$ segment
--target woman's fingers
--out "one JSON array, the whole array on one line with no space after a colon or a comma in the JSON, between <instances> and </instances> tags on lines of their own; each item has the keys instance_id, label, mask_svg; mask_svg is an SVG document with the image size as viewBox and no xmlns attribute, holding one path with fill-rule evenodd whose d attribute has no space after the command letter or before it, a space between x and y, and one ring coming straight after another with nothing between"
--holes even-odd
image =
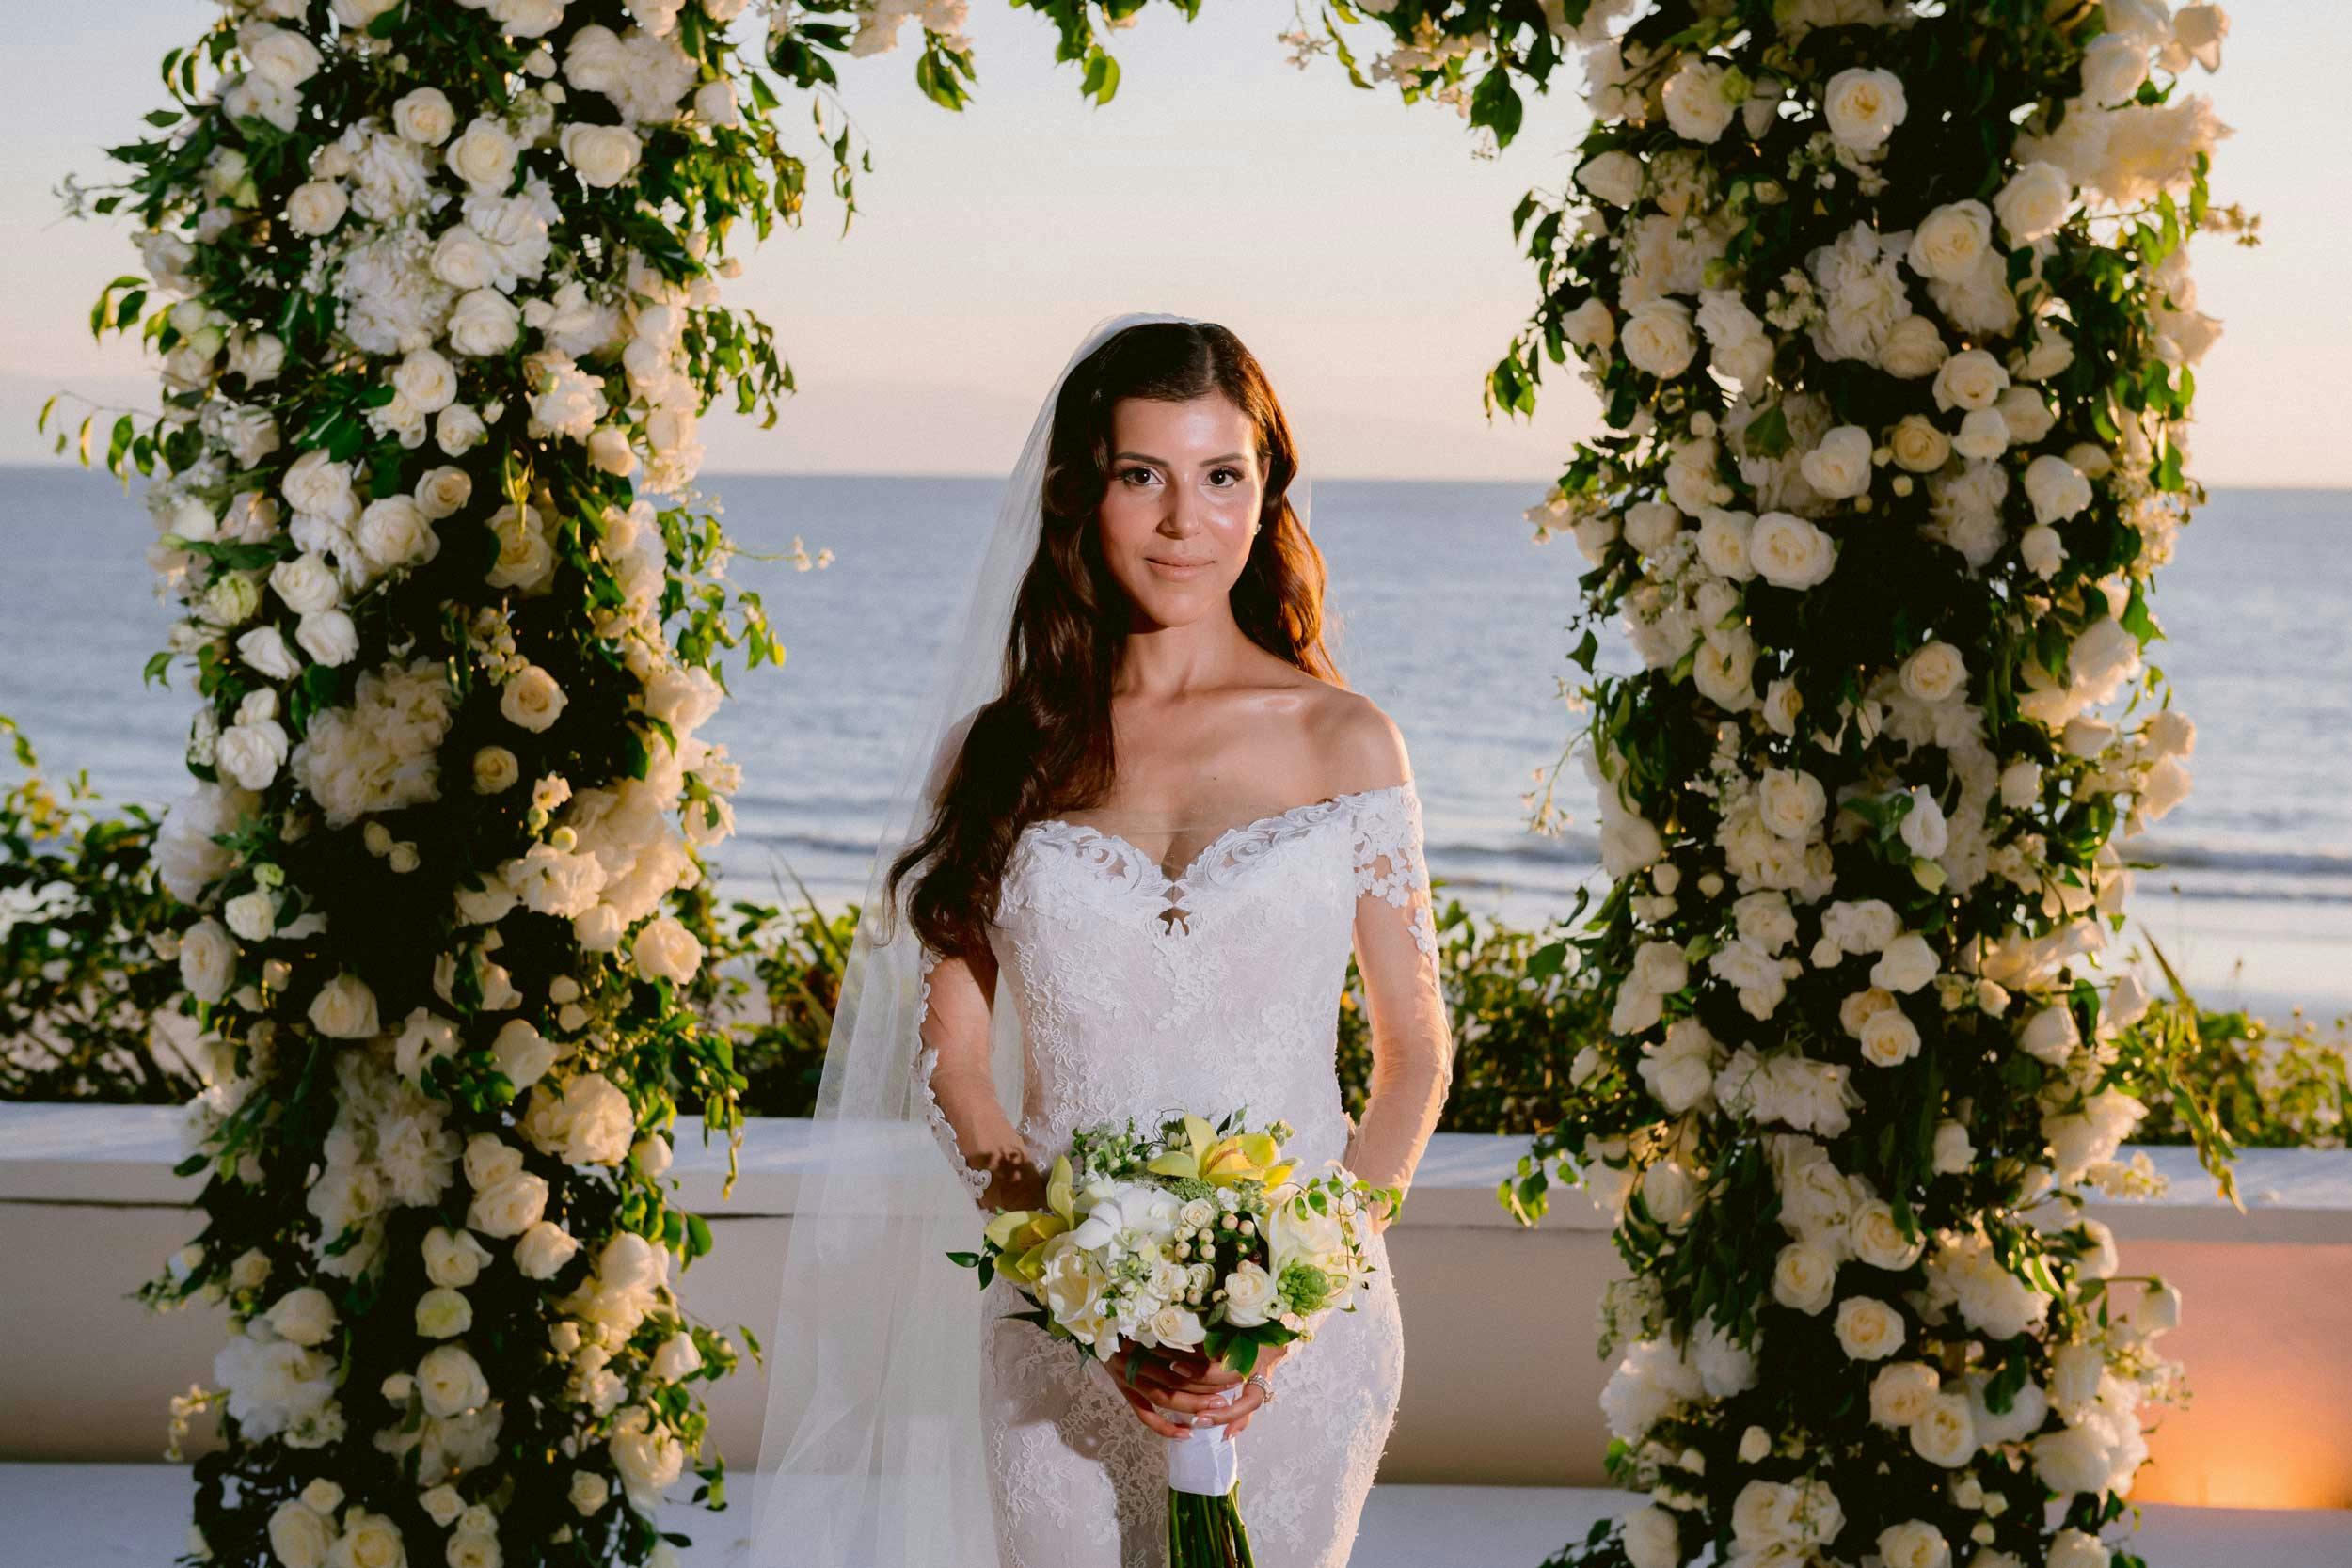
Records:
<instances>
[{"instance_id":1,"label":"woman's fingers","mask_svg":"<svg viewBox=\"0 0 2352 1568\"><path fill-rule=\"evenodd\" d=\"M1187 1436L1187 1429L1179 1426L1154 1410L1152 1400L1136 1390L1122 1385L1120 1391L1144 1425L1151 1430L1166 1437L1182 1438Z\"/></svg>"}]
</instances>

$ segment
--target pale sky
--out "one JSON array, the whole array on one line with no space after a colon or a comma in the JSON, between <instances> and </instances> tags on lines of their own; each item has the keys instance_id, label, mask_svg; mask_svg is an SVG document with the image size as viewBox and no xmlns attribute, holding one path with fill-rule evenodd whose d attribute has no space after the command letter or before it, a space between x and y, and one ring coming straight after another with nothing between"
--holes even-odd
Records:
<instances>
[{"instance_id":1,"label":"pale sky","mask_svg":"<svg viewBox=\"0 0 2352 1568\"><path fill-rule=\"evenodd\" d=\"M1594 404L1563 370L1551 366L1534 420L1486 420L1480 383L1534 302L1535 274L1511 239L1508 213L1528 188L1558 189L1583 120L1568 71L1498 159L1477 159L1469 127L1448 107L1354 88L1329 57L1295 71L1274 38L1293 22L1282 0L1206 0L1199 23L1158 5L1113 40L1123 84L1101 109L1079 97L1075 67L1052 62L1053 28L1037 13L977 0L969 25L979 74L977 101L955 115L915 90L913 49L842 64L843 97L874 161L848 234L804 107L788 101L784 134L811 166L808 216L748 256L730 296L771 322L802 388L769 433L743 423L708 430L709 471L998 473L1009 465L1049 381L1097 318L1127 309L1173 310L1225 322L1265 362L1317 475L1548 481L1595 420ZM2260 211L2265 245L2248 251L2209 236L2196 253L2202 309L2224 319L2225 334L2201 369L2193 469L2210 484L2352 485L2345 368L2352 360L2347 161L2336 78L2352 51L2352 7L2338 0L2252 0L2235 9L2220 73L2193 79L2236 133L2217 152L2215 197ZM101 146L140 134L139 115L164 103L154 62L214 14L203 0L17 7L0 63L0 217L11 241L0 264L0 462L45 458L31 427L41 399L62 387L111 403L151 397L151 379L124 350L93 348L86 320L97 286L137 264L119 226L60 218L53 193L61 176L106 177Z\"/></svg>"}]
</instances>

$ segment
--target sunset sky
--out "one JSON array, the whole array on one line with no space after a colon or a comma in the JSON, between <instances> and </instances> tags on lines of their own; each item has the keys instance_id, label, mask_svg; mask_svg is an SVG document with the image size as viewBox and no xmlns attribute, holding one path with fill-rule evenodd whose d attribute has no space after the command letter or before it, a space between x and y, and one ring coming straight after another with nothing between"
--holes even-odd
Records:
<instances>
[{"instance_id":1,"label":"sunset sky","mask_svg":"<svg viewBox=\"0 0 2352 1568\"><path fill-rule=\"evenodd\" d=\"M1113 40L1123 84L1108 106L1082 99L1075 67L1053 64L1053 28L1037 13L977 0L969 25L979 72L977 101L955 115L916 91L914 48L844 64L844 101L871 161L848 233L804 108L786 110L785 135L812 166L808 217L750 255L731 295L772 323L801 387L774 430L711 429L710 471L996 473L1010 463L1046 386L1091 323L1121 309L1169 309L1225 322L1265 361L1316 472L1328 477L1548 479L1595 417L1591 399L1557 370L1533 421L1486 419L1480 383L1534 302L1534 272L1512 242L1508 213L1527 189L1558 190L1583 120L1569 71L1499 157L1479 159L1469 126L1451 108L1354 88L1328 56L1296 71L1275 38L1294 18L1279 0L1205 0L1197 24L1160 5ZM2210 237L2196 253L2202 309L2224 319L2226 334L2201 369L2192 470L2214 484L2352 485L2345 370L2352 354L2345 135L2337 109L2341 62L2352 56L2352 7L2328 0L2261 0L2238 8L2218 75L2193 77L2235 133L2217 153L2215 198L2259 210L2264 245L2249 251ZM54 191L63 175L106 179L101 146L140 134L139 115L164 102L154 62L215 13L198 0L19 7L0 65L0 215L12 241L0 266L0 462L45 459L32 420L51 390L151 406L151 380L125 351L92 346L86 319L96 288L136 261L119 226L61 218Z\"/></svg>"}]
</instances>

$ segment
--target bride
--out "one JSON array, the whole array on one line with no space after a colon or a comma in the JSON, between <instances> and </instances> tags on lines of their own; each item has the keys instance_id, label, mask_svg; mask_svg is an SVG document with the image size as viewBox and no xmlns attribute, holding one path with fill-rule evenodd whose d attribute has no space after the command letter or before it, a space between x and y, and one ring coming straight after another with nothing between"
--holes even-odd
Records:
<instances>
[{"instance_id":1,"label":"bride","mask_svg":"<svg viewBox=\"0 0 2352 1568\"><path fill-rule=\"evenodd\" d=\"M845 977L788 1238L762 1458L764 1500L752 1562L874 1568L1157 1568L1166 1544L1166 1439L1213 1421L1242 1440L1238 1498L1263 1568L1343 1568L1394 1413L1402 1371L1402 1323L1378 1213L1373 1287L1305 1340L1264 1354L1247 1382L1201 1358L1131 1348L1102 1363L1007 1315L1024 1305L1001 1277L983 1293L942 1254L973 1245L987 1211L1043 1207L1043 1170L1079 1125L1191 1110L1291 1123L1287 1153L1306 1171L1337 1158L1372 1184L1408 1186L1449 1085L1452 1059L1415 789L1403 739L1384 712L1344 685L1322 644L1322 557L1306 534L1309 494L1285 419L1257 360L1221 325L1141 312L1099 323L1049 395L1008 490L961 636L948 638L898 789ZM1343 1112L1334 1056L1341 986L1351 947L1366 988L1375 1069L1361 1125Z\"/></svg>"}]
</instances>

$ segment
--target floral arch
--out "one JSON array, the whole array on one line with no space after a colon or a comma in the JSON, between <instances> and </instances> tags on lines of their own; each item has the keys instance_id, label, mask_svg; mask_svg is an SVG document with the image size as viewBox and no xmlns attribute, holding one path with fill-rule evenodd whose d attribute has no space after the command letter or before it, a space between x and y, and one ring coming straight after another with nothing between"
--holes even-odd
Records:
<instances>
[{"instance_id":1,"label":"floral arch","mask_svg":"<svg viewBox=\"0 0 2352 1568\"><path fill-rule=\"evenodd\" d=\"M1570 188L1518 208L1539 303L1488 380L1489 407L1529 411L1547 364L1576 366L1606 413L1530 521L1579 546L1589 736L1611 889L1581 942L1614 999L1611 1034L1580 1057L1581 1112L1544 1138L1506 1196L1532 1222L1550 1161L1613 1196L1629 1278L1611 1291L1613 1470L1650 1498L1566 1560L1671 1568L1712 1542L1728 1560L2093 1566L2144 1451L2136 1407L2178 1371L2153 1350L2176 1298L2124 1283L2099 1225L2047 1220L2086 1184L2145 1184L2113 1155L2136 1120L2115 1035L2145 999L2093 962L2129 879L2122 842L2182 797L2194 732L2146 663L2153 577L2199 496L2183 433L2212 321L2196 311L2185 241L2240 219L2207 203L2207 156L2225 129L2178 77L2219 63L2221 11L2149 0L1334 0L1283 40L1508 141L1564 59L1581 55L1593 115ZM670 1274L711 1246L663 1180L676 1090L690 1085L739 1132L728 1048L690 1012L710 907L698 851L729 831L737 768L695 734L722 700L724 649L758 667L782 652L763 605L719 578L728 542L691 488L713 401L771 420L791 381L766 323L720 303L739 236L800 219L810 169L779 125L803 104L843 198L862 161L832 100L837 56L890 49L913 20L922 87L952 109L974 76L961 0L760 6L731 0L231 0L201 39L161 62L172 100L90 208L135 219L145 268L101 293L92 329L138 334L161 357L163 414L79 426L82 457L149 477L159 570L186 610L151 673L188 659L201 698L158 854L186 918L171 939L211 1062L188 1125L205 1226L146 1294L225 1301L233 1328L215 1370L226 1444L199 1464L191 1562L669 1560L651 1504L690 1465L724 1499L697 1384L734 1369L739 1347L679 1313ZM1082 0L1033 0L1098 103L1119 74ZM1597 629L1621 614L1636 661L1608 667Z\"/></svg>"}]
</instances>

